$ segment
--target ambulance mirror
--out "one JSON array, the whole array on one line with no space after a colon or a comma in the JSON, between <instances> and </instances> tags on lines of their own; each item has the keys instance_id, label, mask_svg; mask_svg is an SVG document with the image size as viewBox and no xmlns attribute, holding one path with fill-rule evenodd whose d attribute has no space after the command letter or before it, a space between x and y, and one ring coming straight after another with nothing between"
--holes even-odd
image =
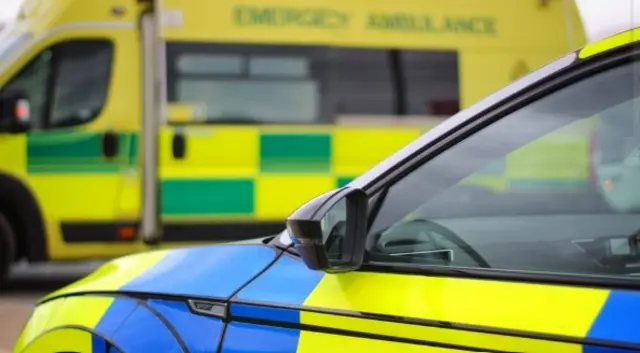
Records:
<instances>
[{"instance_id":1,"label":"ambulance mirror","mask_svg":"<svg viewBox=\"0 0 640 353\"><path fill-rule=\"evenodd\" d=\"M15 133L20 133L25 132L29 129L30 113L30 105L29 101L25 95L20 93L7 93L0 95L0 132Z\"/></svg>"}]
</instances>

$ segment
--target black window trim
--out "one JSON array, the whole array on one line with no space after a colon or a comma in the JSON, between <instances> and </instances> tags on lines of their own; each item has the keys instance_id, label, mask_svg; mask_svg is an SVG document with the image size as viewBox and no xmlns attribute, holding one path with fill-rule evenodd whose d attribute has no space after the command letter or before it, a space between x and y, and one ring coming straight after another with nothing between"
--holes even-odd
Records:
<instances>
[{"instance_id":1,"label":"black window trim","mask_svg":"<svg viewBox=\"0 0 640 353\"><path fill-rule=\"evenodd\" d=\"M389 168L364 189L374 201L373 211L369 216L368 225L372 224L389 188L413 171L487 126L561 89L587 78L614 68L623 63L640 62L640 45L628 45L605 55L599 56L569 65L541 80L498 102L489 109L479 113L444 134L442 138L432 144L427 144L417 152L396 165ZM518 282L559 284L591 287L636 289L640 288L639 278L627 278L580 274L548 273L502 269L474 268L406 263L390 263L374 261L365 256L365 262L360 270L370 272L395 273L437 276L462 277L480 279L504 280Z\"/></svg>"}]
</instances>

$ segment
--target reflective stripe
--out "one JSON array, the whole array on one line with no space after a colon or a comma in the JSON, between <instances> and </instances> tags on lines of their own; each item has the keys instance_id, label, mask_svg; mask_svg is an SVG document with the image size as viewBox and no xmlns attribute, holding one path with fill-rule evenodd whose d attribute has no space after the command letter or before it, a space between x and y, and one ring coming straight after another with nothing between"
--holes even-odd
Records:
<instances>
[{"instance_id":1,"label":"reflective stripe","mask_svg":"<svg viewBox=\"0 0 640 353\"><path fill-rule=\"evenodd\" d=\"M620 33L593 43L587 45L580 50L579 55L579 59L585 59L622 46L638 41L640 38L640 27L635 29Z\"/></svg>"}]
</instances>

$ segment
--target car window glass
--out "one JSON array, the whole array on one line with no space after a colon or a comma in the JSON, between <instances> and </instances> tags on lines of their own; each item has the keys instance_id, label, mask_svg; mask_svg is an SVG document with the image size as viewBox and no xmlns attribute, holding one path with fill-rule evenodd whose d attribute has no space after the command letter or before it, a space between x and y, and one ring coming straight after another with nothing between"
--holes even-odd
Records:
<instances>
[{"instance_id":1,"label":"car window glass","mask_svg":"<svg viewBox=\"0 0 640 353\"><path fill-rule=\"evenodd\" d=\"M524 271L619 276L640 275L640 253L636 245L640 228L640 135L640 88L636 63L627 63L618 67L578 81L510 114L457 144L424 164L390 187L370 230L367 247L371 257L378 260L444 266L477 267Z\"/></svg>"}]
</instances>

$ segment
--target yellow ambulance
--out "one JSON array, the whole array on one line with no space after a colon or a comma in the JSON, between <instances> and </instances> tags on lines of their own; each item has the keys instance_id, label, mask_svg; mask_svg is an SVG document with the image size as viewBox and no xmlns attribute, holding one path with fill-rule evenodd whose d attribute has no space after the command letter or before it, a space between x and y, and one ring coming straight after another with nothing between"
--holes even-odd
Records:
<instances>
[{"instance_id":1,"label":"yellow ambulance","mask_svg":"<svg viewBox=\"0 0 640 353\"><path fill-rule=\"evenodd\" d=\"M164 0L160 2L147 0L26 0L17 18L0 33L0 100L3 106L0 127L0 270L3 277L14 260L25 258L30 261L73 260L116 256L141 250L159 238L167 245L249 239L281 230L284 217L303 202L348 181L439 122L500 87L585 42L583 30L573 1L555 0L397 0L308 0L293 2L285 0ZM538 176L532 171L524 177L585 182L587 174ZM509 178L504 167L481 182L499 190L494 180ZM580 160L574 163L587 163L586 143L572 141Z\"/></svg>"}]
</instances>

